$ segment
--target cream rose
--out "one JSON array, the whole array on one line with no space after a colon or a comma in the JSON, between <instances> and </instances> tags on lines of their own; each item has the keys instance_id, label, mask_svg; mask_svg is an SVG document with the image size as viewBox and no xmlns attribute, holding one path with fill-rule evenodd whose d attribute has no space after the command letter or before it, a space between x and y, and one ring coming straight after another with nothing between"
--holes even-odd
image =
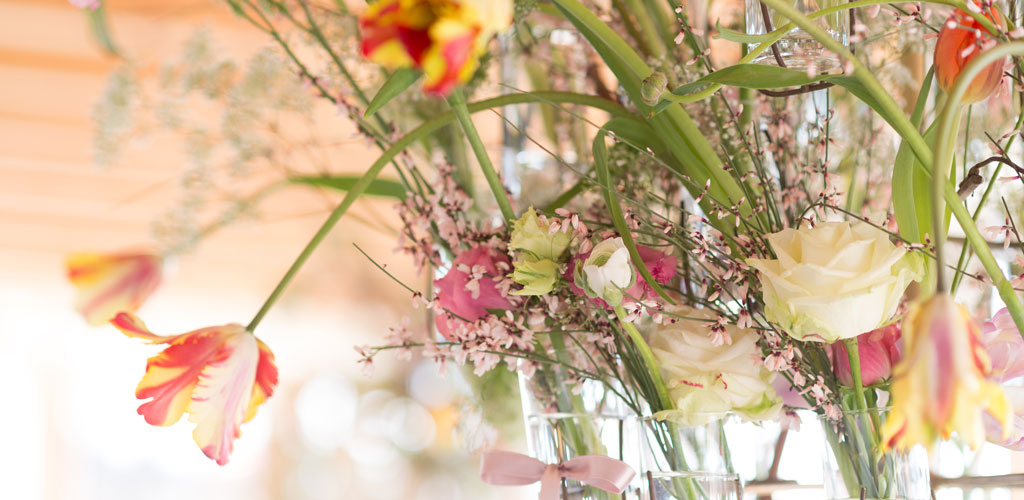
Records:
<instances>
[{"instance_id":1,"label":"cream rose","mask_svg":"<svg viewBox=\"0 0 1024 500\"><path fill-rule=\"evenodd\" d=\"M812 228L783 230L767 237L778 259L749 259L747 264L759 270L767 318L796 339L829 343L858 336L882 326L894 316L906 287L923 276L923 263L920 256L893 245L885 233L867 224L852 225L847 222L825 222Z\"/></svg>"},{"instance_id":2,"label":"cream rose","mask_svg":"<svg viewBox=\"0 0 1024 500\"><path fill-rule=\"evenodd\" d=\"M677 322L659 326L652 335L650 345L660 367L676 409L657 413L654 417L671 419L687 425L705 424L714 414L733 412L749 420L765 420L775 418L782 404L771 383L775 375L755 361L761 353L757 345L758 332L731 325L725 326L732 344L715 345L710 327L717 317L708 311L685 306L675 306L665 309Z\"/></svg>"}]
</instances>

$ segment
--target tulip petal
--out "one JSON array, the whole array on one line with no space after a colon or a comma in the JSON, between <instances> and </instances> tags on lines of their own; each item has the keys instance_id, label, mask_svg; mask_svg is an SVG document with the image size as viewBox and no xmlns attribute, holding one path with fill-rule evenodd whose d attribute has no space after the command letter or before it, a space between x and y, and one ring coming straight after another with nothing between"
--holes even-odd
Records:
<instances>
[{"instance_id":1,"label":"tulip petal","mask_svg":"<svg viewBox=\"0 0 1024 500\"><path fill-rule=\"evenodd\" d=\"M233 442L240 434L240 427L248 413L260 356L260 350L255 337L243 331L228 338L212 361L204 367L194 390L189 408L189 421L197 424L192 437L206 455L221 465L228 463L233 447Z\"/></svg>"},{"instance_id":2,"label":"tulip petal","mask_svg":"<svg viewBox=\"0 0 1024 500\"><path fill-rule=\"evenodd\" d=\"M255 417L259 406L272 396L278 383L278 372L272 351L261 341L257 339L257 343L259 348L259 360L257 365L256 378L256 382L253 388L253 393L244 419L245 423Z\"/></svg>"},{"instance_id":3,"label":"tulip petal","mask_svg":"<svg viewBox=\"0 0 1024 500\"><path fill-rule=\"evenodd\" d=\"M121 311L135 312L159 285L161 278L161 258L150 254L113 254L77 253L69 256L66 263L68 279L77 289L76 308L91 326L99 325L108 321Z\"/></svg>"},{"instance_id":4,"label":"tulip petal","mask_svg":"<svg viewBox=\"0 0 1024 500\"><path fill-rule=\"evenodd\" d=\"M136 390L136 397L146 400L137 410L152 425L167 426L177 422L185 412L189 413L189 421L196 424L192 437L206 455L222 466L228 462L235 439L239 436L241 424L253 418L261 404L273 394L279 378L273 355L269 348L238 323L206 328L175 336L161 336L150 332L139 318L127 313L120 313L111 323L127 335L157 343L171 344L163 352L149 359L145 373Z\"/></svg>"},{"instance_id":5,"label":"tulip petal","mask_svg":"<svg viewBox=\"0 0 1024 500\"><path fill-rule=\"evenodd\" d=\"M178 421L184 412L190 410L190 403L201 374L208 363L215 358L220 350L222 340L213 335L191 335L182 337L164 351L148 360L145 375L136 388L136 398L141 399L152 399L138 407L138 413L144 416L148 424L160 426L168 426Z\"/></svg>"}]
</instances>

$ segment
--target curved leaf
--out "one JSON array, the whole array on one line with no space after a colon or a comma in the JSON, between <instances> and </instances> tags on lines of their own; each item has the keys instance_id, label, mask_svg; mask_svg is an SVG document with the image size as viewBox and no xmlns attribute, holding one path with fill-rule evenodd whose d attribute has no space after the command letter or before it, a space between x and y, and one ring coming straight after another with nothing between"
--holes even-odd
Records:
<instances>
[{"instance_id":1,"label":"curved leaf","mask_svg":"<svg viewBox=\"0 0 1024 500\"><path fill-rule=\"evenodd\" d=\"M630 259L643 278L660 296L671 304L675 304L674 300L668 296L661 286L654 278L640 256L630 230L625 220L617 197L614 190L609 188L611 180L607 162L608 158L607 147L605 143L607 132L600 130L594 140L593 149L594 165L599 184L604 194L611 218L616 229L623 241L630 255Z\"/></svg>"},{"instance_id":2,"label":"curved leaf","mask_svg":"<svg viewBox=\"0 0 1024 500\"><path fill-rule=\"evenodd\" d=\"M382 86L369 104L367 109L364 114L364 118L370 117L378 111L389 102L407 89L422 77L422 73L417 70L409 68L402 68L395 71Z\"/></svg>"},{"instance_id":3,"label":"curved leaf","mask_svg":"<svg viewBox=\"0 0 1024 500\"><path fill-rule=\"evenodd\" d=\"M292 183L327 188L340 191L351 191L362 176L307 176L288 179ZM365 189L364 194L368 195L392 198L404 200L406 196L406 189L402 184L396 181L383 179L373 179Z\"/></svg>"}]
</instances>

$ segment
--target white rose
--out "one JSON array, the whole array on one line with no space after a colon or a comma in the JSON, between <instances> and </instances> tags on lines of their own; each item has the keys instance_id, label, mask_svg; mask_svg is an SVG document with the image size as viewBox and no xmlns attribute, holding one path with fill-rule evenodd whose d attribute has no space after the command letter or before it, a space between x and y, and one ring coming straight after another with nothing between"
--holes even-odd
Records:
<instances>
[{"instance_id":1,"label":"white rose","mask_svg":"<svg viewBox=\"0 0 1024 500\"><path fill-rule=\"evenodd\" d=\"M767 237L778 259L749 259L747 263L759 271L767 318L796 339L831 343L841 339L848 339L881 327L894 316L906 287L923 276L923 262L918 254L910 254L892 244L885 233L867 224L851 225L847 222L826 222L809 229L786 229Z\"/></svg>"},{"instance_id":2,"label":"white rose","mask_svg":"<svg viewBox=\"0 0 1024 500\"><path fill-rule=\"evenodd\" d=\"M616 306L621 303L623 290L630 288L633 284L634 274L629 255L622 238L612 238L603 241L595 246L590 255L582 264L581 269L578 265L575 275L576 284L592 297L604 299L610 306Z\"/></svg>"},{"instance_id":3,"label":"white rose","mask_svg":"<svg viewBox=\"0 0 1024 500\"><path fill-rule=\"evenodd\" d=\"M699 425L707 422L717 414L733 412L749 420L775 419L782 404L771 383L775 375L755 360L760 356L756 331L731 325L725 326L732 344L715 345L710 327L717 317L710 312L686 306L674 306L666 309L677 321L659 326L653 334L650 345L660 367L676 409L657 413L656 418L667 418L688 425Z\"/></svg>"}]
</instances>

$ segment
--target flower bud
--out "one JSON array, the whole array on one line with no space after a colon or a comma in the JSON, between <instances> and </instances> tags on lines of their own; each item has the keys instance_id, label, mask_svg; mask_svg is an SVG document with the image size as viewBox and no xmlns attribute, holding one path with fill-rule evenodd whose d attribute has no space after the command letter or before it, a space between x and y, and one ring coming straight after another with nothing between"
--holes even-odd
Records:
<instances>
[{"instance_id":1,"label":"flower bud","mask_svg":"<svg viewBox=\"0 0 1024 500\"><path fill-rule=\"evenodd\" d=\"M661 72L654 72L642 81L641 92L642 99L647 104L653 106L657 104L660 100L662 95L667 88L668 81L666 75Z\"/></svg>"},{"instance_id":2,"label":"flower bud","mask_svg":"<svg viewBox=\"0 0 1024 500\"><path fill-rule=\"evenodd\" d=\"M612 307L618 306L623 301L623 290L629 289L633 285L634 279L634 274L629 255L622 238L613 238L602 241L595 247L588 258L583 263L577 262L574 279L577 285L585 291L588 296L605 300Z\"/></svg>"},{"instance_id":3,"label":"flower bud","mask_svg":"<svg viewBox=\"0 0 1024 500\"><path fill-rule=\"evenodd\" d=\"M513 282L523 285L523 289L511 292L512 295L527 295L532 296L548 294L552 291L561 274L559 264L549 259L535 260L529 259L514 262Z\"/></svg>"},{"instance_id":4,"label":"flower bud","mask_svg":"<svg viewBox=\"0 0 1024 500\"><path fill-rule=\"evenodd\" d=\"M945 92L949 92L965 66L982 52L981 44L994 35L964 10L956 9L945 21L939 34L935 49L934 62L935 74L939 85ZM971 82L962 97L961 104L969 104L983 101L997 90L1002 78L1005 59L995 62L983 69ZM997 11L991 10L984 14L998 26L1004 26L1004 21Z\"/></svg>"},{"instance_id":5,"label":"flower bud","mask_svg":"<svg viewBox=\"0 0 1024 500\"><path fill-rule=\"evenodd\" d=\"M901 332L898 324L893 324L858 336L858 348L862 381L864 385L874 385L890 377L893 367L899 360L902 354L900 344ZM836 342L829 347L831 351L833 371L842 384L851 388L854 384L845 343L841 342Z\"/></svg>"},{"instance_id":6,"label":"flower bud","mask_svg":"<svg viewBox=\"0 0 1024 500\"><path fill-rule=\"evenodd\" d=\"M549 221L540 219L532 207L525 211L521 217L513 223L513 229L509 245L512 250L523 252L535 260L548 260L559 262L569 245L573 235L561 229L553 230Z\"/></svg>"},{"instance_id":7,"label":"flower bud","mask_svg":"<svg viewBox=\"0 0 1024 500\"><path fill-rule=\"evenodd\" d=\"M988 413L1007 430L1002 437L1006 439L1009 429L1006 425L1012 416L1012 410L1000 386L987 379L991 369L990 361L979 339L979 331L966 310L947 295L936 295L912 307L904 320L902 332L907 353L895 368L891 387L892 411L882 430L882 448L908 449L918 444L929 446L937 439L948 439L954 430L971 448L976 449L986 438L984 415Z\"/></svg>"}]
</instances>

